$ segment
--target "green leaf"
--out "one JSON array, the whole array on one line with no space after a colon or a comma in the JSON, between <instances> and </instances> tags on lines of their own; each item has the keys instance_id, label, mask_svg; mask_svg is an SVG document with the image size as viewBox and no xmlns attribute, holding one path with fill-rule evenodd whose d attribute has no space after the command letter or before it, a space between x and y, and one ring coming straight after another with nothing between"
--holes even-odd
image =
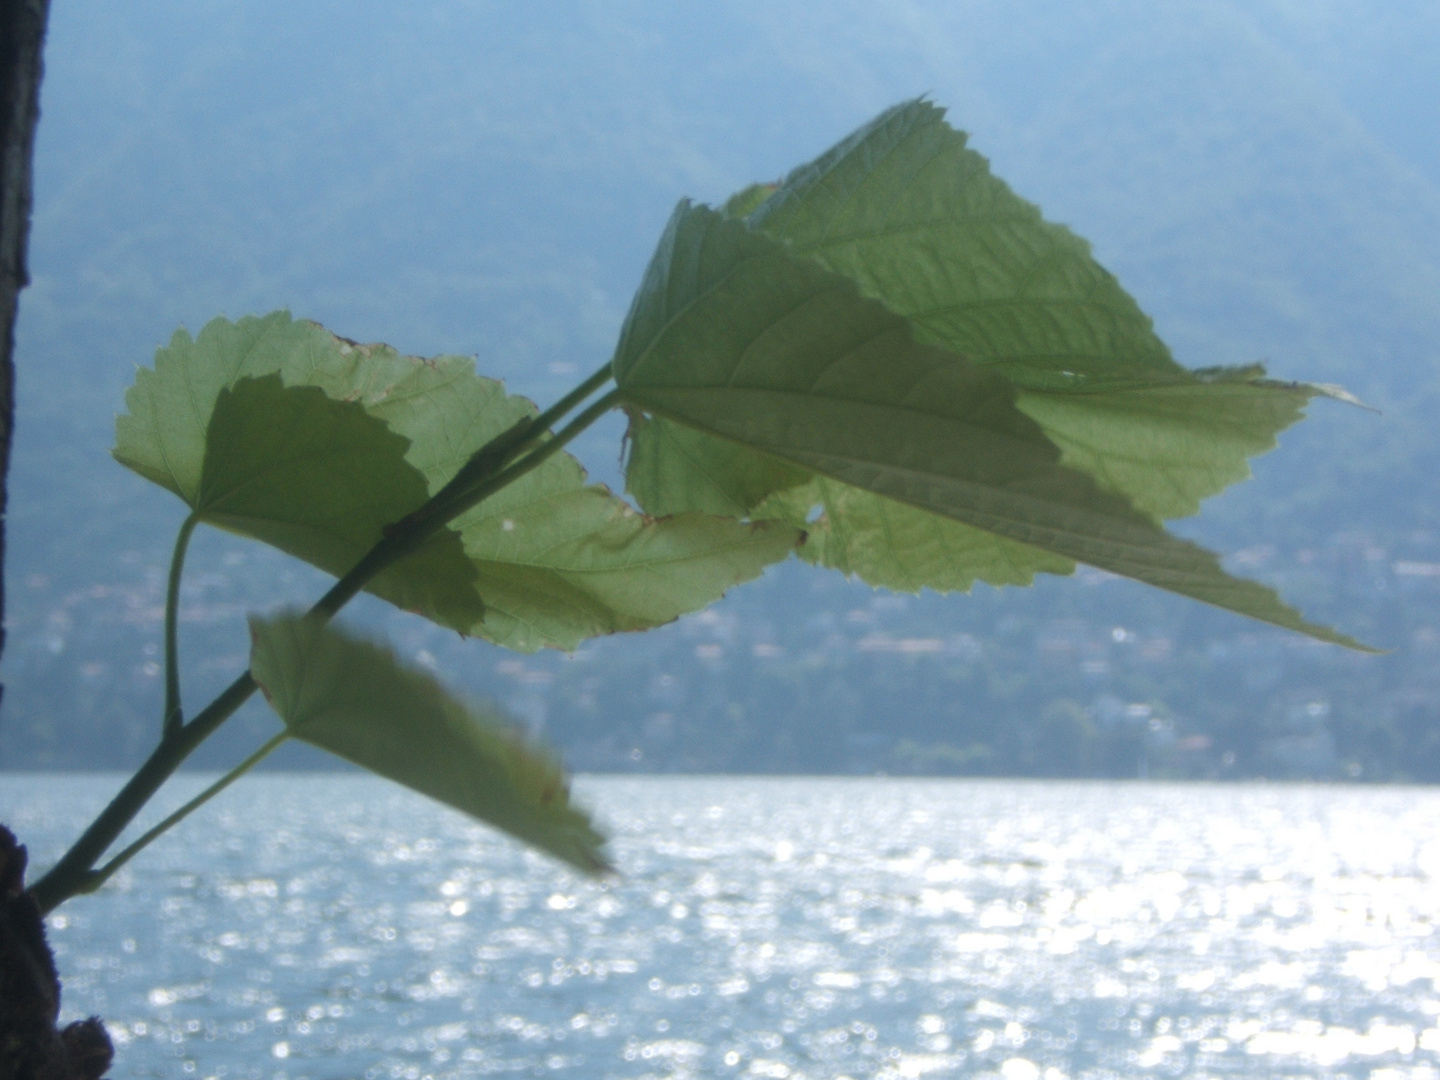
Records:
<instances>
[{"instance_id":1,"label":"green leaf","mask_svg":"<svg viewBox=\"0 0 1440 1080\"><path fill-rule=\"evenodd\" d=\"M768 198L778 190L779 185L775 184L755 183L735 194L724 204L723 211L727 216L742 218L748 216L758 209Z\"/></svg>"},{"instance_id":2,"label":"green leaf","mask_svg":"<svg viewBox=\"0 0 1440 1080\"><path fill-rule=\"evenodd\" d=\"M1089 476L1059 463L1060 452L1035 422L1018 410L1010 381L943 349L914 340L908 321L861 295L854 282L713 211L681 203L668 227L629 314L613 361L617 382L628 404L831 479L994 534L1331 641L1354 642L1305 621L1265 587L1231 578L1209 552L1169 535L1122 497L1103 491Z\"/></svg>"},{"instance_id":3,"label":"green leaf","mask_svg":"<svg viewBox=\"0 0 1440 1080\"><path fill-rule=\"evenodd\" d=\"M473 363L464 357L440 357L429 360L403 356L387 346L359 344L337 337L314 323L292 320L288 312L280 311L261 317L247 317L234 322L219 317L206 325L195 340L183 329L176 332L169 346L157 351L154 370L141 368L126 395L127 412L117 418L115 457L127 466L194 505L204 459L206 435L220 391L243 378L279 374L285 386L317 386L332 400L357 402L378 414L403 410L417 413L442 398L445 385L473 374ZM411 462L425 472L431 443L410 450L420 458ZM457 420L447 413L438 425L441 440Z\"/></svg>"},{"instance_id":4,"label":"green leaf","mask_svg":"<svg viewBox=\"0 0 1440 1080\"><path fill-rule=\"evenodd\" d=\"M444 387L469 373L471 361L456 356L423 362L382 346L364 346L338 338L313 323L293 321L285 311L259 318L211 321L194 341L182 330L157 354L154 370L141 369L126 396L128 411L117 419L116 460L180 496L202 520L273 545L336 575L346 572L381 536L382 528L418 507L428 496L426 478L412 462L413 442L392 432L376 410L402 408L443 396ZM374 594L464 633L484 618L484 605L474 586L477 577L454 530L441 530L419 551L388 568L366 587Z\"/></svg>"},{"instance_id":5,"label":"green leaf","mask_svg":"<svg viewBox=\"0 0 1440 1080\"><path fill-rule=\"evenodd\" d=\"M600 848L604 841L585 814L570 802L567 782L555 758L523 739L496 716L461 703L428 674L402 665L388 648L352 636L315 619L289 614L269 619L251 618L252 674L291 735L489 823L589 874L609 870Z\"/></svg>"},{"instance_id":6,"label":"green leaf","mask_svg":"<svg viewBox=\"0 0 1440 1080\"><path fill-rule=\"evenodd\" d=\"M536 410L534 404L475 374L471 360L452 356L420 361L382 345L359 345L281 312L259 318L211 321L195 341L180 331L127 393L128 413L117 421L116 459L183 497L204 519L273 544L333 573L344 573L381 536L381 528L413 511L446 483L477 449ZM516 649L573 648L590 635L653 627L710 603L732 584L751 579L800 543L801 533L777 522L753 527L715 517L645 518L600 486L587 486L581 465L563 452L455 521L420 550L372 581L370 591L455 629Z\"/></svg>"},{"instance_id":7,"label":"green leaf","mask_svg":"<svg viewBox=\"0 0 1440 1080\"><path fill-rule=\"evenodd\" d=\"M334 401L315 386L284 386L278 374L258 378L244 377L219 391L207 431L202 471L192 507L202 521L266 542L338 576L349 570L381 538L383 528L413 510L428 498L424 476L404 459L409 442L355 402ZM420 550L384 570L366 587L376 595L463 632L484 618L484 606L474 587L478 576L455 531L443 528L431 536Z\"/></svg>"},{"instance_id":8,"label":"green leaf","mask_svg":"<svg viewBox=\"0 0 1440 1080\"><path fill-rule=\"evenodd\" d=\"M987 160L966 146L966 136L945 123L943 110L924 101L911 101L887 111L811 163L795 170L753 216L752 225L859 284L863 292L915 321L916 337L1000 370L1023 388L1068 389L1077 378L1140 378L1155 374L1184 375L1137 304L1091 256L1088 243L1062 226L1045 222L1037 206L1020 198L990 172Z\"/></svg>"},{"instance_id":9,"label":"green leaf","mask_svg":"<svg viewBox=\"0 0 1440 1080\"><path fill-rule=\"evenodd\" d=\"M815 161L796 170L754 213L751 224L857 283L863 292L912 320L916 336L1004 374L1021 388L1016 404L1062 449L1062 463L1085 472L1158 520L1194 514L1201 500L1250 475L1247 458L1274 448L1277 433L1301 418L1307 400L1329 388L1267 381L1260 367L1192 373L1174 362L1149 319L1109 272L1095 261L1085 240L1042 218L1039 208L1015 195L945 121L943 109L915 100L891 109Z\"/></svg>"},{"instance_id":10,"label":"green leaf","mask_svg":"<svg viewBox=\"0 0 1440 1080\"><path fill-rule=\"evenodd\" d=\"M731 518L694 513L658 518L643 516L599 486L579 487L556 484L547 489L503 492L508 498L485 503L460 520L465 548L478 569L480 590L488 602L483 634L508 647L529 651L544 645L570 649L589 636L654 627L709 604L733 586L755 578L768 565L786 558L803 540L803 532L776 520L746 524Z\"/></svg>"},{"instance_id":11,"label":"green leaf","mask_svg":"<svg viewBox=\"0 0 1440 1080\"><path fill-rule=\"evenodd\" d=\"M797 551L803 560L861 578L867 583L897 591L918 592L925 587L941 592L968 591L976 580L995 586L1031 584L1036 573L1071 574L1075 562L1041 549L1016 542L926 510L823 477L815 477L809 484L777 493L754 510L755 517L775 517L807 528L807 543Z\"/></svg>"},{"instance_id":12,"label":"green leaf","mask_svg":"<svg viewBox=\"0 0 1440 1080\"><path fill-rule=\"evenodd\" d=\"M801 470L776 459L665 419L636 413L632 418L632 448L627 467L627 487L648 512L660 514L696 510L758 520L777 519L807 531L807 541L796 551L801 559L896 591L968 591L976 579L995 586L1031 584L1036 572L1073 573L1074 562L905 504Z\"/></svg>"},{"instance_id":13,"label":"green leaf","mask_svg":"<svg viewBox=\"0 0 1440 1080\"><path fill-rule=\"evenodd\" d=\"M662 515L693 511L744 518L771 494L806 483L813 474L779 460L660 417L651 417L632 411L629 435L631 447L626 470L627 488L648 513Z\"/></svg>"}]
</instances>

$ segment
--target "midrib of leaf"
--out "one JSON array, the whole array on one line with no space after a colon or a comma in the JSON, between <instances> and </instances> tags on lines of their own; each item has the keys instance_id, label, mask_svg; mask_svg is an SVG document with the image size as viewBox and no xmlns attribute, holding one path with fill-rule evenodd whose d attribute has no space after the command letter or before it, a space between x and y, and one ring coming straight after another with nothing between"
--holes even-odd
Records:
<instances>
[{"instance_id":1,"label":"midrib of leaf","mask_svg":"<svg viewBox=\"0 0 1440 1080\"><path fill-rule=\"evenodd\" d=\"M962 313L972 311L1002 310L1034 305L1036 300L1023 296L982 298L907 312L907 317L924 324L925 320L941 315ZM1047 308L1059 308L1088 309L1113 312L1114 308L1087 298L1070 300L1046 301ZM1111 358L1085 354L1078 351L1044 358L1059 360L1080 357L1086 359L1110 361ZM1043 358L1041 354L1007 353L1006 360ZM862 291L873 299L882 299L865 289L862 284Z\"/></svg>"},{"instance_id":2,"label":"midrib of leaf","mask_svg":"<svg viewBox=\"0 0 1440 1080\"><path fill-rule=\"evenodd\" d=\"M1031 518L1008 515L998 510L977 509L969 509L961 520L980 528L1027 543L1043 546L1067 538L1093 546L1097 538L1094 532L1078 532L1058 526L1038 524ZM974 501L995 502L1034 506L1044 511L1054 506L1053 502L1023 494L944 476L945 486L954 485L971 494ZM930 485L934 483L936 475L888 464L883 471ZM1136 553L1155 550L1154 545L1108 537L1099 540L1106 548L1127 547ZM874 462L831 454L816 454L812 461L841 463L874 469ZM934 508L904 495L887 490L885 497L931 513ZM1070 513L1120 525L1123 519L1087 514L1082 508L1065 507ZM838 478L837 473L821 466L817 470ZM1030 537L1015 537L1016 531L1030 531Z\"/></svg>"},{"instance_id":3,"label":"midrib of leaf","mask_svg":"<svg viewBox=\"0 0 1440 1080\"><path fill-rule=\"evenodd\" d=\"M725 390L732 393L769 394L782 399L788 396L801 404L821 401L870 406L876 404L859 398L838 396L814 389L835 369L854 357L863 347L895 333L895 327L883 327L826 363L805 389L737 386L735 381L766 337L779 331L783 320L794 317L805 309L847 290L844 284L838 284L806 294L800 301L749 339L726 375ZM645 362L655 356L657 346L663 342L665 333L704 301L713 297L719 290L719 286L750 262L763 263L769 260L768 255L742 257L711 287L700 292L666 321L663 328L639 355L626 374L626 382L632 382ZM916 414L953 421L952 415L936 410L927 410L887 401L883 407L912 411ZM944 375L943 366L933 363L917 376L917 380ZM692 388L659 385L647 389L668 393L683 393ZM693 392L713 396L717 391L715 387L696 388ZM917 382L906 389L902 399L914 393ZM971 428L987 431L991 429L969 424Z\"/></svg>"},{"instance_id":4,"label":"midrib of leaf","mask_svg":"<svg viewBox=\"0 0 1440 1080\"><path fill-rule=\"evenodd\" d=\"M880 402L809 391L728 385L723 393L737 397L755 400L767 398L783 402L789 400L808 408L818 403L890 413L908 414L917 418L936 419L985 436L1003 439L1020 447L1035 448L1038 443L1020 438L997 429L956 417L952 414L919 408L905 402ZM713 387L653 387L649 391L674 398L692 396L714 401L721 394ZM686 414L680 422L740 446L754 449L753 444L730 435ZM848 459L841 455L829 455L834 460L849 460L854 464L875 464L863 458ZM785 458L781 451L767 448L766 452ZM1059 457L1058 449L1050 447L1057 462ZM926 375L934 374L937 369L931 369ZM806 469L802 462L792 461ZM667 409L656 410L664 414Z\"/></svg>"}]
</instances>

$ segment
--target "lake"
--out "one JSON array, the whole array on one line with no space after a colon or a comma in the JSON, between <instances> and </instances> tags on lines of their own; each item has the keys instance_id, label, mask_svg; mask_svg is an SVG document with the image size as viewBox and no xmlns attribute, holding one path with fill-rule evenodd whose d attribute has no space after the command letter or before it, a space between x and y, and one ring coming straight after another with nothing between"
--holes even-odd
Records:
<instances>
[{"instance_id":1,"label":"lake","mask_svg":"<svg viewBox=\"0 0 1440 1080\"><path fill-rule=\"evenodd\" d=\"M135 861L98 895L71 900L50 918L69 1018L100 1013L118 1043L113 1077L441 1078L513 1074L567 1078L757 1077L784 1080L998 1076L1004 1080L1158 1076L1363 1076L1378 1080L1440 1076L1440 792L1422 788L884 779L580 777L575 788L610 831L619 877L591 883L459 816L375 778L271 773L245 779ZM43 869L120 783L117 776L0 775L0 810ZM177 783L177 800L202 782L192 775Z\"/></svg>"}]
</instances>

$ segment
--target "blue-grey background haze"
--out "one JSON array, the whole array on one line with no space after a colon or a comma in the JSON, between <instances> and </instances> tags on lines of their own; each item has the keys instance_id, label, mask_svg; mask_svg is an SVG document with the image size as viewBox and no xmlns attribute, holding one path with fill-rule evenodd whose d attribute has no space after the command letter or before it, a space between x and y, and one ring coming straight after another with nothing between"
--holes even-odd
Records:
<instances>
[{"instance_id":1,"label":"blue-grey background haze","mask_svg":"<svg viewBox=\"0 0 1440 1080\"><path fill-rule=\"evenodd\" d=\"M1095 575L968 597L893 598L793 564L674 628L589 645L575 660L509 657L363 604L359 614L455 683L496 697L563 747L577 767L837 771L1075 772L1440 778L1440 517L1434 497L1440 376L1440 9L1431 4L1209 0L1186 3L584 3L107 3L55 0L38 146L31 288L22 297L18 352L20 400L9 519L7 692L0 722L0 768L133 765L153 741L159 711L157 588L182 507L106 458L125 385L176 327L285 307L357 340L384 340L412 354L474 353L479 369L543 403L604 362L661 227L679 196L715 202L756 179L776 179L897 100L929 93L1015 189L1088 238L1188 366L1266 361L1277 376L1343 383L1384 415L1322 403L1245 484L1182 529L1235 556L1237 570L1280 583L1307 612L1394 651L1377 661L1340 653ZM193 554L182 644L192 708L244 666L244 610L314 596L319 575L224 537L204 537ZM198 760L212 766L236 759L271 723L257 705ZM619 420L582 438L577 451L600 479L616 481Z\"/></svg>"}]
</instances>

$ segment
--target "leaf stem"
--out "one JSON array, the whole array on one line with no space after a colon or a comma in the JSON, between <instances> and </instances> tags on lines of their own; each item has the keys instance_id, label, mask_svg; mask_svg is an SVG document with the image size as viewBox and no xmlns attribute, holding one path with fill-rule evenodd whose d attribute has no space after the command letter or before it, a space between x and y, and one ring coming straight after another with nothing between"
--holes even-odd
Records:
<instances>
[{"instance_id":1,"label":"leaf stem","mask_svg":"<svg viewBox=\"0 0 1440 1080\"><path fill-rule=\"evenodd\" d=\"M493 494L519 479L556 453L594 423L604 413L615 407L620 397L620 392L617 388L598 399L578 415L556 435L480 484L443 502L438 515L446 522L453 520Z\"/></svg>"},{"instance_id":2,"label":"leaf stem","mask_svg":"<svg viewBox=\"0 0 1440 1080\"><path fill-rule=\"evenodd\" d=\"M467 494L544 438L550 427L593 393L613 376L612 366L607 363L548 409L534 417L524 418L477 450L445 485L424 505L399 524L404 525L440 516L451 502L465 498Z\"/></svg>"},{"instance_id":3,"label":"leaf stem","mask_svg":"<svg viewBox=\"0 0 1440 1080\"><path fill-rule=\"evenodd\" d=\"M84 888L84 883L94 865L159 788L199 744L236 711L258 689L248 669L189 723L162 738L155 750L63 857L29 889L43 915Z\"/></svg>"},{"instance_id":4,"label":"leaf stem","mask_svg":"<svg viewBox=\"0 0 1440 1080\"><path fill-rule=\"evenodd\" d=\"M95 871L92 867L190 753L245 703L258 687L248 669L193 719L166 731L156 749L63 857L30 887L29 891L44 915L72 896L88 890ZM432 513L429 508L440 502L444 488L417 511L386 531L381 540L313 606L311 613L327 620L385 568L417 549L427 538L456 517L533 470L575 438L618 402L619 390L612 390L580 413L558 433L470 490L450 497ZM608 377L608 365L541 416L559 415L558 405L582 400Z\"/></svg>"},{"instance_id":5,"label":"leaf stem","mask_svg":"<svg viewBox=\"0 0 1440 1080\"><path fill-rule=\"evenodd\" d=\"M177 629L180 586L188 543L199 520L198 514L192 512L182 524L177 536L170 567L166 599L164 633L165 657L165 697L163 710L162 733L167 736L178 730L183 724L183 715L178 664L178 634Z\"/></svg>"},{"instance_id":6,"label":"leaf stem","mask_svg":"<svg viewBox=\"0 0 1440 1080\"><path fill-rule=\"evenodd\" d=\"M549 408L535 417L531 427L538 434L551 427L559 420L613 377L613 366L608 360L604 365L573 390Z\"/></svg>"},{"instance_id":7,"label":"leaf stem","mask_svg":"<svg viewBox=\"0 0 1440 1080\"><path fill-rule=\"evenodd\" d=\"M228 787L276 749L290 737L288 731L281 731L266 742L256 751L218 780L129 845L102 867L87 874L80 892L90 893L97 890L132 858L157 838Z\"/></svg>"},{"instance_id":8,"label":"leaf stem","mask_svg":"<svg viewBox=\"0 0 1440 1080\"><path fill-rule=\"evenodd\" d=\"M447 507L466 498L471 491L509 464L543 438L556 420L567 413L607 381L613 375L608 363L593 374L553 406L534 417L523 417L475 451L460 468L427 502L400 521L384 528L387 540L397 533L405 533L426 523L443 524L447 519L445 512Z\"/></svg>"}]
</instances>

